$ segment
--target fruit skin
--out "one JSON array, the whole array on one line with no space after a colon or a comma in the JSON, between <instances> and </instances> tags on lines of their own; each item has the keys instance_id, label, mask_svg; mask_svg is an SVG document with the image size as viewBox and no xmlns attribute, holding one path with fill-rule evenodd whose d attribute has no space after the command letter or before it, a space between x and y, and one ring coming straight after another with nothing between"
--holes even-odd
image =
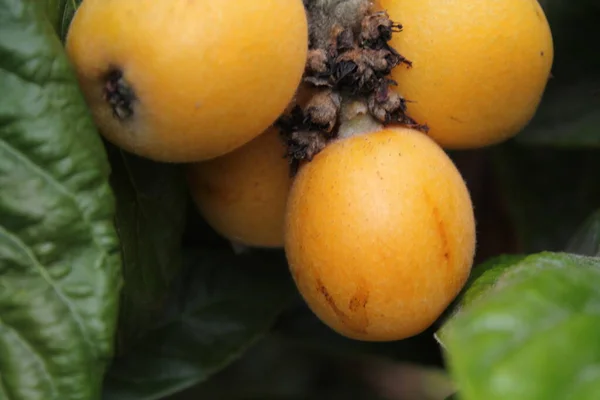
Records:
<instances>
[{"instance_id":1,"label":"fruit skin","mask_svg":"<svg viewBox=\"0 0 600 400\"><path fill-rule=\"evenodd\" d=\"M283 225L286 203L291 181L289 163L284 157L285 147L278 136L278 130L272 127L249 143L221 157L206 161L187 165L188 183L192 196L199 211L211 226L224 237L237 243L255 247L283 247Z\"/></svg>"},{"instance_id":2,"label":"fruit skin","mask_svg":"<svg viewBox=\"0 0 600 400\"><path fill-rule=\"evenodd\" d=\"M108 140L129 151L154 160L168 162L191 162L213 158L229 152L253 139L269 127L290 102L301 79L306 59L308 43L308 29L305 11L301 0L237 0L233 2L206 0L159 0L148 2L137 0L85 0L77 10L68 32L66 48L93 116L102 133ZM117 120L103 96L106 75L113 68L120 68L139 100L133 103L134 117L124 121Z\"/></svg>"},{"instance_id":3,"label":"fruit skin","mask_svg":"<svg viewBox=\"0 0 600 400\"><path fill-rule=\"evenodd\" d=\"M470 274L475 248L475 221L469 192L458 170L440 147L423 133L407 128L389 127L383 130L350 137L333 142L308 163L301 167L289 194L285 226L285 249L291 271L299 291L310 308L324 322L340 334L350 338L368 341L384 341L399 340L420 333L434 322L461 290Z\"/></svg>"},{"instance_id":4,"label":"fruit skin","mask_svg":"<svg viewBox=\"0 0 600 400\"><path fill-rule=\"evenodd\" d=\"M543 10L536 0L446 0L379 0L379 6L387 11L392 20L403 25L403 31L394 34L389 44L413 63L412 68L396 67L390 77L398 82L397 91L408 100L408 114L422 124L427 124L430 129L429 134L443 147L449 149L479 148L499 143L516 135L527 125L537 110L550 75L554 55L552 34Z\"/></svg>"}]
</instances>

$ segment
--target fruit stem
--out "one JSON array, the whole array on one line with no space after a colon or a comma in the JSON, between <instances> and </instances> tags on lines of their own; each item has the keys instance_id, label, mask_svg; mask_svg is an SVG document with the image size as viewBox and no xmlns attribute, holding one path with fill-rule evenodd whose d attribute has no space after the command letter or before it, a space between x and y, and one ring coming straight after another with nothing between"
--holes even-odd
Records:
<instances>
[{"instance_id":1,"label":"fruit stem","mask_svg":"<svg viewBox=\"0 0 600 400\"><path fill-rule=\"evenodd\" d=\"M357 135L384 129L384 125L379 121L373 117L369 111L366 99L359 97L353 97L351 98L345 98L342 102L340 114L340 123L338 128L337 137L341 139Z\"/></svg>"}]
</instances>

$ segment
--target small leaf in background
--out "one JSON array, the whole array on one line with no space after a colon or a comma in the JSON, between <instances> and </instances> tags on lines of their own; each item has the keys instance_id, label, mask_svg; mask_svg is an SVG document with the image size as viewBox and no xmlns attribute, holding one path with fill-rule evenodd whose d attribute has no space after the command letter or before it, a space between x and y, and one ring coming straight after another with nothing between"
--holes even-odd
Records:
<instances>
[{"instance_id":1,"label":"small leaf in background","mask_svg":"<svg viewBox=\"0 0 600 400\"><path fill-rule=\"evenodd\" d=\"M57 34L60 34L60 30L61 22L64 11L66 7L66 3L71 0L43 0L46 5L46 13L49 20L52 26L54 27Z\"/></svg>"},{"instance_id":2,"label":"small leaf in background","mask_svg":"<svg viewBox=\"0 0 600 400\"><path fill-rule=\"evenodd\" d=\"M566 251L570 253L591 256L596 256L600 257L600 209L590 216L582 225L571 239L567 246Z\"/></svg>"},{"instance_id":3,"label":"small leaf in background","mask_svg":"<svg viewBox=\"0 0 600 400\"><path fill-rule=\"evenodd\" d=\"M125 346L139 334L148 328L162 308L166 296L174 277L179 273L182 260L181 244L185 225L188 194L181 166L176 164L164 164L155 162L126 153L112 145L108 145L109 157L112 167L111 184L117 199L117 227L121 243L124 263L123 269L124 281L120 317L120 345Z\"/></svg>"},{"instance_id":4,"label":"small leaf in background","mask_svg":"<svg viewBox=\"0 0 600 400\"><path fill-rule=\"evenodd\" d=\"M105 387L104 398L108 400L152 400L159 399L205 380L231 363L268 331L293 294L294 288L283 254L279 251L252 251L243 255L235 255L232 251L207 249L195 251L187 255L185 268L179 286L173 288L173 295L165 318L122 357L117 358L108 375Z\"/></svg>"},{"instance_id":5,"label":"small leaf in background","mask_svg":"<svg viewBox=\"0 0 600 400\"><path fill-rule=\"evenodd\" d=\"M402 340L390 342L373 342L352 340L338 334L318 319L296 292L295 301L286 310L279 319L277 324L274 328L273 332L299 345L315 349L327 354L343 356L356 355L367 355L383 358L394 361L410 362L425 366L441 366L443 362L438 346L432 335L435 330L429 329L419 335Z\"/></svg>"},{"instance_id":6,"label":"small leaf in background","mask_svg":"<svg viewBox=\"0 0 600 400\"><path fill-rule=\"evenodd\" d=\"M597 1L591 0L570 1L564 0L547 0L541 2L547 15L553 34L555 53L552 75L538 111L528 126L516 137L516 141L524 144L579 148L591 147L600 148L600 66L600 56L596 44L600 38L600 31L597 27L597 22L600 18L600 7Z\"/></svg>"},{"instance_id":7,"label":"small leaf in background","mask_svg":"<svg viewBox=\"0 0 600 400\"><path fill-rule=\"evenodd\" d=\"M277 334L268 334L249 349L237 360L208 380L187 390L165 399L172 400L216 399L233 400L265 400L269 399L292 400L308 399L313 400L343 399L362 400L389 400L395 397L378 395L382 392L390 392L388 385L399 385L405 390L413 389L412 393L417 394L432 390L430 383L445 382L439 370L422 369L424 373L431 372L432 376L414 375L410 377L397 370L396 365L384 365L370 358L352 354L333 354L292 342ZM412 380L408 383L397 378ZM419 395L418 400L427 399ZM440 400L438 396L430 399Z\"/></svg>"},{"instance_id":8,"label":"small leaf in background","mask_svg":"<svg viewBox=\"0 0 600 400\"><path fill-rule=\"evenodd\" d=\"M457 385L459 398L465 400L538 400L559 399L596 400L600 391L600 343L597 336L600 329L600 259L561 253L543 253L529 256L502 276L491 291L461 310L445 327L442 337L446 347L448 365Z\"/></svg>"},{"instance_id":9,"label":"small leaf in background","mask_svg":"<svg viewBox=\"0 0 600 400\"><path fill-rule=\"evenodd\" d=\"M34 1L0 0L0 327L0 398L15 400L85 400L98 399L106 366L112 356L121 278L121 263L118 238L114 224L115 200L109 184L109 164L99 135L94 125L60 42L48 20L43 3Z\"/></svg>"},{"instance_id":10,"label":"small leaf in background","mask_svg":"<svg viewBox=\"0 0 600 400\"><path fill-rule=\"evenodd\" d=\"M562 77L566 80L574 81L586 75L600 71L600 55L596 50L594 39L600 39L600 32L597 26L597 22L600 15L600 4L595 0L540 0L550 24L553 36L555 53L555 58L553 66L553 74Z\"/></svg>"},{"instance_id":11,"label":"small leaf in background","mask_svg":"<svg viewBox=\"0 0 600 400\"><path fill-rule=\"evenodd\" d=\"M590 150L566 151L542 148L525 148L512 142L496 147L491 154L493 158L494 167L501 194L508 205L509 213L515 227L520 245L519 253L533 253L541 251L563 251L572 236L581 224L600 204L600 189L597 174L600 169L600 152Z\"/></svg>"},{"instance_id":12,"label":"small leaf in background","mask_svg":"<svg viewBox=\"0 0 600 400\"><path fill-rule=\"evenodd\" d=\"M46 0L47 8L47 13L51 23L54 27L56 32L63 43L67 34L70 23L77 8L82 1L83 0Z\"/></svg>"},{"instance_id":13,"label":"small leaf in background","mask_svg":"<svg viewBox=\"0 0 600 400\"><path fill-rule=\"evenodd\" d=\"M542 103L533 120L516 138L519 143L529 145L537 145L552 146L562 148L600 148L600 76L584 78L577 82L564 82L558 77L554 78L549 84Z\"/></svg>"}]
</instances>

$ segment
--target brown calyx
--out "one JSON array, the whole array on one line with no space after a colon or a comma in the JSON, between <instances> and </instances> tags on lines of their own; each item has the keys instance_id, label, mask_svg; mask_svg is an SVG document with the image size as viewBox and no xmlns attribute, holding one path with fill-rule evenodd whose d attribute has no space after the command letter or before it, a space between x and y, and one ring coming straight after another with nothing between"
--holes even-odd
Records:
<instances>
[{"instance_id":1,"label":"brown calyx","mask_svg":"<svg viewBox=\"0 0 600 400\"><path fill-rule=\"evenodd\" d=\"M291 177L295 175L302 161L309 161L326 146L328 140L326 132L320 126L313 123L310 119L306 117L303 109L299 106L295 106L289 113L284 115L277 120L276 125L279 128L286 147L286 156L289 160Z\"/></svg>"},{"instance_id":2,"label":"brown calyx","mask_svg":"<svg viewBox=\"0 0 600 400\"><path fill-rule=\"evenodd\" d=\"M104 85L103 92L104 100L108 102L112 109L114 117L120 120L125 120L133 116L133 102L136 101L136 96L132 89L124 79L122 71L119 69L114 68L107 73L104 79L105 84Z\"/></svg>"},{"instance_id":3,"label":"brown calyx","mask_svg":"<svg viewBox=\"0 0 600 400\"><path fill-rule=\"evenodd\" d=\"M419 124L407 114L406 99L390 88L397 83L388 77L392 69L403 64L409 69L413 64L389 45L392 35L401 32L402 26L390 19L385 11L372 11L370 0L304 0L310 27L310 45L302 83L311 93L309 100L297 102L291 111L281 116L277 123L284 141L288 149L287 154L294 174L301 161L309 161L331 141L338 137L340 125L351 121L340 121L340 116L346 104L356 104L356 98L363 98L367 115L361 114L360 119L369 118L374 121L363 126L371 126L375 123L383 125L394 123L409 126L426 132L428 127ZM352 102L344 101L353 98Z\"/></svg>"}]
</instances>

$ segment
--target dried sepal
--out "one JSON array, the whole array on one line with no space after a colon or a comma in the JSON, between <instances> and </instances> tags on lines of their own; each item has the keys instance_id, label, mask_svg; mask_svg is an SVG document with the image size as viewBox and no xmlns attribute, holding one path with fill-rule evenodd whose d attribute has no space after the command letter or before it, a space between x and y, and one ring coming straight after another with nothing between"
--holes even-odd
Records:
<instances>
[{"instance_id":1,"label":"dried sepal","mask_svg":"<svg viewBox=\"0 0 600 400\"><path fill-rule=\"evenodd\" d=\"M342 99L340 94L330 89L324 89L319 91L314 95L312 97L306 105L303 111L306 125L313 127L317 127L327 133L331 133L337 121Z\"/></svg>"},{"instance_id":2,"label":"dried sepal","mask_svg":"<svg viewBox=\"0 0 600 400\"><path fill-rule=\"evenodd\" d=\"M310 98L301 106L297 105L288 113L279 118L277 123L286 147L293 175L302 162L309 161L342 131L353 132L363 129L373 129L392 123L397 123L425 131L428 127L418 124L406 114L406 102L402 96L389 88L396 83L388 78L391 70L401 64L411 67L412 63L387 44L394 33L402 31L402 25L391 20L385 11L371 12L372 1L358 0L305 0L310 28L310 45L302 84L312 88ZM341 115L348 106L356 116ZM352 100L350 108L348 100Z\"/></svg>"},{"instance_id":3,"label":"dried sepal","mask_svg":"<svg viewBox=\"0 0 600 400\"><path fill-rule=\"evenodd\" d=\"M359 41L362 47L368 47L374 49L379 49L388 47L387 42L391 39L394 32L400 32L402 29L402 25L398 23L393 22L385 11L382 11L366 15L361 22L361 28L359 37Z\"/></svg>"},{"instance_id":4,"label":"dried sepal","mask_svg":"<svg viewBox=\"0 0 600 400\"><path fill-rule=\"evenodd\" d=\"M328 141L327 134L312 123L300 106L295 106L289 114L282 115L275 123L276 127L280 129L280 135L286 148L286 152L285 156L288 158L290 166L290 173L293 177L302 161L310 161L319 152L325 147Z\"/></svg>"}]
</instances>

